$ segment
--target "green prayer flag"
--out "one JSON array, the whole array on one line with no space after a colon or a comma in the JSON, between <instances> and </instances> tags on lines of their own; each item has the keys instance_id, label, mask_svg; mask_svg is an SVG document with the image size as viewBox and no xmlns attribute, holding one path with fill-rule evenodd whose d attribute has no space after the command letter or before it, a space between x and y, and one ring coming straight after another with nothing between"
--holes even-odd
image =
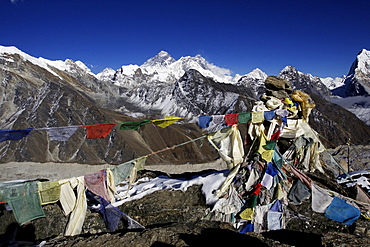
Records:
<instances>
[{"instance_id":1,"label":"green prayer flag","mask_svg":"<svg viewBox=\"0 0 370 247\"><path fill-rule=\"evenodd\" d=\"M238 116L238 122L241 123L248 123L251 119L251 114L248 112L244 112L246 113L239 113Z\"/></svg>"},{"instance_id":2,"label":"green prayer flag","mask_svg":"<svg viewBox=\"0 0 370 247\"><path fill-rule=\"evenodd\" d=\"M139 121L123 122L119 124L121 124L120 129L121 130L137 130L142 126L152 121L150 120L141 120L143 121Z\"/></svg>"}]
</instances>

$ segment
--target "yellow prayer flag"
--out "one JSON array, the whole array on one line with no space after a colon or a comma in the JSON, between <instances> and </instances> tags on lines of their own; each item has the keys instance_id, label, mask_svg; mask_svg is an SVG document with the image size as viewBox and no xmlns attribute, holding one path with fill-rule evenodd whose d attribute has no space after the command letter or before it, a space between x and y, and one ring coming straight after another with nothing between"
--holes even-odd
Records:
<instances>
[{"instance_id":1,"label":"yellow prayer flag","mask_svg":"<svg viewBox=\"0 0 370 247\"><path fill-rule=\"evenodd\" d=\"M58 201L60 197L60 186L59 181L50 181L46 182L39 182L37 183L38 187L38 191L40 199L41 205L49 204L50 203L54 203Z\"/></svg>"},{"instance_id":2,"label":"yellow prayer flag","mask_svg":"<svg viewBox=\"0 0 370 247\"><path fill-rule=\"evenodd\" d=\"M254 208L246 208L245 210L241 212L239 216L243 219L248 220L253 220L254 212Z\"/></svg>"},{"instance_id":3,"label":"yellow prayer flag","mask_svg":"<svg viewBox=\"0 0 370 247\"><path fill-rule=\"evenodd\" d=\"M252 112L252 123L262 123L264 120L264 111L259 111L255 112Z\"/></svg>"},{"instance_id":4,"label":"yellow prayer flag","mask_svg":"<svg viewBox=\"0 0 370 247\"><path fill-rule=\"evenodd\" d=\"M163 119L152 120L151 123L153 123L153 124L162 128L165 128L172 124L181 119L184 119L180 117L167 116Z\"/></svg>"}]
</instances>

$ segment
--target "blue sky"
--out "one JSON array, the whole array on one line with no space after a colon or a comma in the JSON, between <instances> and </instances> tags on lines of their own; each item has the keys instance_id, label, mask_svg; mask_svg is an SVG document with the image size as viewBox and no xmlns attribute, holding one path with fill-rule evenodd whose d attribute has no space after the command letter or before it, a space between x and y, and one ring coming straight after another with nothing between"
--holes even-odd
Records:
<instances>
[{"instance_id":1,"label":"blue sky","mask_svg":"<svg viewBox=\"0 0 370 247\"><path fill-rule=\"evenodd\" d=\"M333 0L329 1L303 0L280 1L276 0L230 0L226 1L210 0L137 0L133 1L113 0L0 0L0 46L14 46L35 57L42 57L53 60L63 60L68 58L82 61L96 73L107 67L115 69L128 64L141 64L162 50L168 51L176 60L183 56L194 56L199 54L215 65L229 69L238 74L246 74L258 67L269 75L277 75L286 65L292 65L300 71L322 77L329 76L333 77L346 75L359 50L370 49L370 0Z\"/></svg>"}]
</instances>

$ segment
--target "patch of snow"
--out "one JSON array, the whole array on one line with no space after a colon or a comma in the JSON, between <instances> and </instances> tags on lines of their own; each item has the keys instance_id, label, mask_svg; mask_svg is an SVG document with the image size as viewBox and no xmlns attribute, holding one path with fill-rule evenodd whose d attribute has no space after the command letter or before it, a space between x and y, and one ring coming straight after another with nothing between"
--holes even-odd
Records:
<instances>
[{"instance_id":1,"label":"patch of snow","mask_svg":"<svg viewBox=\"0 0 370 247\"><path fill-rule=\"evenodd\" d=\"M168 189L169 190L179 190L186 191L190 186L197 185L202 185L202 191L206 199L206 205L214 205L218 199L218 198L214 193L215 190L219 189L225 180L229 172L228 170L223 170L210 173L205 175L195 176L190 179L179 178L179 179L170 178L166 176L160 176L153 179L145 178L139 179L128 191L129 185L127 181L122 185L117 187L118 196L125 199L123 199L111 204L116 207L121 205L126 202L143 198L143 197L156 191Z\"/></svg>"}]
</instances>

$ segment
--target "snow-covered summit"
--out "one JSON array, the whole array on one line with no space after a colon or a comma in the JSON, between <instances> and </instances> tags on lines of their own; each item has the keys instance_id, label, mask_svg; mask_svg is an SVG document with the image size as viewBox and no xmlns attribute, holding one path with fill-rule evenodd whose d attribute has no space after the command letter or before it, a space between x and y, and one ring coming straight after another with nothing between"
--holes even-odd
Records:
<instances>
[{"instance_id":1,"label":"snow-covered summit","mask_svg":"<svg viewBox=\"0 0 370 247\"><path fill-rule=\"evenodd\" d=\"M87 66L81 61L74 61L70 59L66 59L65 61L59 60L54 60L56 61L46 59L41 57L36 58L24 52L13 46L0 46L0 56L4 59L9 62L14 62L12 58L6 55L12 55L16 54L20 56L23 60L28 61L46 70L52 74L59 77L59 75L50 67L53 67L59 70L64 71L71 72L75 72L77 67L82 71L91 75L95 76Z\"/></svg>"}]
</instances>

